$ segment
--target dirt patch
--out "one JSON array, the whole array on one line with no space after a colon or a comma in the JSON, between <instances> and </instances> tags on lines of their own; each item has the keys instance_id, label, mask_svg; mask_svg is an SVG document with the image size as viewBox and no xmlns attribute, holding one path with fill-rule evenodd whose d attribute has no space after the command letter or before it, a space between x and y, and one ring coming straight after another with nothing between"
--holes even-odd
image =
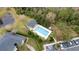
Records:
<instances>
[{"instance_id":1,"label":"dirt patch","mask_svg":"<svg viewBox=\"0 0 79 59\"><path fill-rule=\"evenodd\" d=\"M62 41L63 37L62 36L62 32L57 26L53 25L53 32L55 32L55 37L56 41Z\"/></svg>"},{"instance_id":2,"label":"dirt patch","mask_svg":"<svg viewBox=\"0 0 79 59\"><path fill-rule=\"evenodd\" d=\"M56 34L56 38L57 40L62 39L66 41L67 40L69 40L74 37L78 36L78 34L72 29L71 28L71 27L66 24L62 22L59 22L55 25L54 26Z\"/></svg>"}]
</instances>

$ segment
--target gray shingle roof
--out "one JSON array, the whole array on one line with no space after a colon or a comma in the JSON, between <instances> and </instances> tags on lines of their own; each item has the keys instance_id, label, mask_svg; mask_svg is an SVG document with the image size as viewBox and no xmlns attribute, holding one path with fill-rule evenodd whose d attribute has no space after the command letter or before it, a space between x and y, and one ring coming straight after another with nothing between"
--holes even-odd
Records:
<instances>
[{"instance_id":1,"label":"gray shingle roof","mask_svg":"<svg viewBox=\"0 0 79 59\"><path fill-rule=\"evenodd\" d=\"M13 35L12 33L8 33L4 35L2 39L0 39L0 51L13 51L15 47L14 45L15 43L20 44L23 42L21 41L26 39L22 36L18 35Z\"/></svg>"},{"instance_id":2,"label":"gray shingle roof","mask_svg":"<svg viewBox=\"0 0 79 59\"><path fill-rule=\"evenodd\" d=\"M9 13L6 13L2 18L3 26L10 24L13 24L15 20L14 20L13 16Z\"/></svg>"},{"instance_id":3,"label":"gray shingle roof","mask_svg":"<svg viewBox=\"0 0 79 59\"><path fill-rule=\"evenodd\" d=\"M26 25L32 28L34 28L37 23L35 20L30 20Z\"/></svg>"}]
</instances>

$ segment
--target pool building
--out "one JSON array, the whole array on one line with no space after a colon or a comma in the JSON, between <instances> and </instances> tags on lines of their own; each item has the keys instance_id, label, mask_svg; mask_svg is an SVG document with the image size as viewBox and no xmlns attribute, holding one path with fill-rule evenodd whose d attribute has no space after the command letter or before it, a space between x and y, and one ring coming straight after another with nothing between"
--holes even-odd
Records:
<instances>
[{"instance_id":1,"label":"pool building","mask_svg":"<svg viewBox=\"0 0 79 59\"><path fill-rule=\"evenodd\" d=\"M38 24L37 23L36 21L32 19L32 20L29 21L27 25L27 27L28 27L32 30L34 30L32 31L41 37L44 37L42 38L47 39L51 32L50 30Z\"/></svg>"}]
</instances>

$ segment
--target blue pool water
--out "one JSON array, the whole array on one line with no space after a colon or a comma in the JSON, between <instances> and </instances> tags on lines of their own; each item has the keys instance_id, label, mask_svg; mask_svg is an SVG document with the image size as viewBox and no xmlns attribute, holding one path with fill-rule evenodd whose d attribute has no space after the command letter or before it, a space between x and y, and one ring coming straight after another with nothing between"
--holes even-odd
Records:
<instances>
[{"instance_id":1,"label":"blue pool water","mask_svg":"<svg viewBox=\"0 0 79 59\"><path fill-rule=\"evenodd\" d=\"M47 36L49 32L46 30L40 27L38 27L34 30L36 31L42 34L42 35Z\"/></svg>"}]
</instances>

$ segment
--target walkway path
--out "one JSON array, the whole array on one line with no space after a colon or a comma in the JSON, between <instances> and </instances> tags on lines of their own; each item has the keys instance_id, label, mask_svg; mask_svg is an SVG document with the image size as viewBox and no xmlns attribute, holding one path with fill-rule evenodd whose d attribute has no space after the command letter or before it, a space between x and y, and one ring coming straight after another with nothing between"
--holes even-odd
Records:
<instances>
[{"instance_id":1,"label":"walkway path","mask_svg":"<svg viewBox=\"0 0 79 59\"><path fill-rule=\"evenodd\" d=\"M35 51L35 49L31 46L28 44L25 45L32 51Z\"/></svg>"}]
</instances>

